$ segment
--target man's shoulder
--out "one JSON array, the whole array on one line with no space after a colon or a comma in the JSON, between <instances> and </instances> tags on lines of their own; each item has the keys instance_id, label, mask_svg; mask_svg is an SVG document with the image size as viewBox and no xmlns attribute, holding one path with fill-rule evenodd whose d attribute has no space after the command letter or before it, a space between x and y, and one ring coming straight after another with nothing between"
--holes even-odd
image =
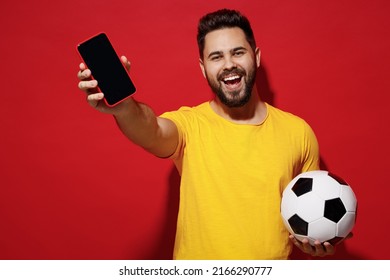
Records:
<instances>
[{"instance_id":1,"label":"man's shoulder","mask_svg":"<svg viewBox=\"0 0 390 280\"><path fill-rule=\"evenodd\" d=\"M279 108L273 105L267 104L267 107L269 111L269 114L275 115L275 116L283 118L289 118L299 120L303 120L303 119L294 113L287 111L284 109Z\"/></svg>"},{"instance_id":2,"label":"man's shoulder","mask_svg":"<svg viewBox=\"0 0 390 280\"><path fill-rule=\"evenodd\" d=\"M308 123L301 117L295 114L296 113L289 112L283 109L281 109L269 104L267 104L268 110L268 114L270 118L271 119L275 122L282 123L288 126L308 126Z\"/></svg>"},{"instance_id":3,"label":"man's shoulder","mask_svg":"<svg viewBox=\"0 0 390 280\"><path fill-rule=\"evenodd\" d=\"M209 109L209 102L203 102L203 103L193 106L182 106L178 109L173 111L166 112L161 115L161 117L165 117L177 115L188 115L186 116L193 115L202 114L207 113L207 112Z\"/></svg>"},{"instance_id":4,"label":"man's shoulder","mask_svg":"<svg viewBox=\"0 0 390 280\"><path fill-rule=\"evenodd\" d=\"M203 112L204 112L208 111L209 107L210 106L208 101L207 101L194 106L183 106L178 109L178 111L188 111L196 113Z\"/></svg>"}]
</instances>

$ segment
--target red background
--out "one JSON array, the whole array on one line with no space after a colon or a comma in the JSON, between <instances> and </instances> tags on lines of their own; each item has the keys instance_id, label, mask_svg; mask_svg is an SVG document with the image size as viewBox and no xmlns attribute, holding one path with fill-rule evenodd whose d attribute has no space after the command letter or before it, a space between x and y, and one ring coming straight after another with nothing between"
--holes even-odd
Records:
<instances>
[{"instance_id":1,"label":"red background","mask_svg":"<svg viewBox=\"0 0 390 280\"><path fill-rule=\"evenodd\" d=\"M82 92L78 90L76 75L80 59L76 50L77 43L101 31L106 31L120 55L125 53L132 62L131 75L138 88L136 98L151 105L157 114L186 105L196 105L212 96L198 66L198 52L195 38L197 21L203 14L223 7L240 9L250 19L262 53L262 70L257 81L262 97L273 105L303 117L312 125L320 143L323 167L348 180L359 200L359 214L353 238L339 246L335 259L389 259L390 244L387 237L389 217L388 203L389 111L390 20L388 16L390 2L385 0L362 1L358 0L322 1L301 0L295 1L180 1L176 0L144 1L22 1L5 0L0 5L1 44L0 49L1 108L0 129L1 164L0 175L0 259L170 259L175 229L179 178L171 162L155 158L127 141L117 128L111 116L98 113L88 106ZM299 253L294 258L303 258Z\"/></svg>"}]
</instances>

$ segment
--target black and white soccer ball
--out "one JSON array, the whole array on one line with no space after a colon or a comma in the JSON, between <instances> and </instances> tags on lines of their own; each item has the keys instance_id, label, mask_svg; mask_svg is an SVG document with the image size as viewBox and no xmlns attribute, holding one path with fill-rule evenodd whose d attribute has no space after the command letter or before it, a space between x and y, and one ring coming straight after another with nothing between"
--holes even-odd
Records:
<instances>
[{"instance_id":1,"label":"black and white soccer ball","mask_svg":"<svg viewBox=\"0 0 390 280\"><path fill-rule=\"evenodd\" d=\"M295 177L287 186L283 192L281 206L281 213L283 221L289 232L295 236L295 238L301 241L306 237L312 246L315 240L319 240L321 243L327 241L334 245L338 243L346 237L352 230L356 222L357 208L357 199L352 189L344 180L337 176L326 171L319 170L302 173Z\"/></svg>"}]
</instances>

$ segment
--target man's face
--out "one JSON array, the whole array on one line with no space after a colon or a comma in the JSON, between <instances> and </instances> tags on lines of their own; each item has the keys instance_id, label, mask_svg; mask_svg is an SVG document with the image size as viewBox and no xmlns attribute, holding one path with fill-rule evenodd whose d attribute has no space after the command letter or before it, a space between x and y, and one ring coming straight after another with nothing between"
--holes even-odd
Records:
<instances>
[{"instance_id":1,"label":"man's face","mask_svg":"<svg viewBox=\"0 0 390 280\"><path fill-rule=\"evenodd\" d=\"M243 31L239 28L225 28L208 33L205 38L205 46L203 54L203 59L200 60L200 65L203 73L213 91L221 101L224 104L229 107L240 107L246 104L250 100L252 89L255 83L256 71L260 64L260 54L259 49L253 51L246 39Z\"/></svg>"}]
</instances>

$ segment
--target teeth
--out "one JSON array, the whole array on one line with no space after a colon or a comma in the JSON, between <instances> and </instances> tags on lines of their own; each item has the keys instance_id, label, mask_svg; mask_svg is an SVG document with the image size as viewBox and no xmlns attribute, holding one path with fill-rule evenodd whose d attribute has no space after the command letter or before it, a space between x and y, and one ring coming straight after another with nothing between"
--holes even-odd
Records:
<instances>
[{"instance_id":1,"label":"teeth","mask_svg":"<svg viewBox=\"0 0 390 280\"><path fill-rule=\"evenodd\" d=\"M233 76L231 76L224 79L224 81L229 81L233 80L238 79L241 77L237 75Z\"/></svg>"}]
</instances>

